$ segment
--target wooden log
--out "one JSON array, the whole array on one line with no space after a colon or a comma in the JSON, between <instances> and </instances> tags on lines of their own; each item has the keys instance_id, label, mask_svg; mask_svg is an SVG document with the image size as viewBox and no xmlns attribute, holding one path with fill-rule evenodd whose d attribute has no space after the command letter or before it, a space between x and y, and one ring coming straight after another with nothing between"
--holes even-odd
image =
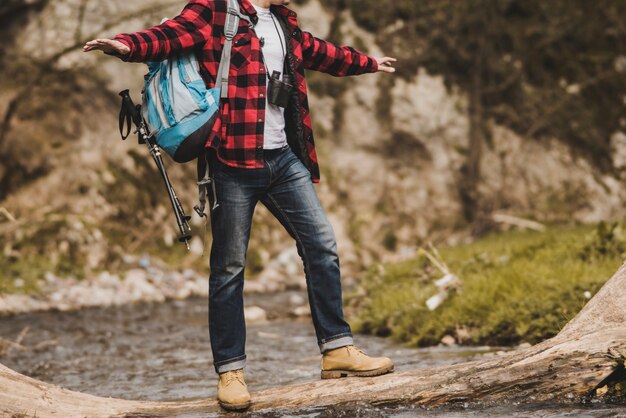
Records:
<instances>
[{"instance_id":1,"label":"wooden log","mask_svg":"<svg viewBox=\"0 0 626 418\"><path fill-rule=\"evenodd\" d=\"M251 411L270 409L288 409L359 403L375 405L398 404L434 407L449 403L478 401L482 403L579 401L588 396L618 369L623 368L626 346L626 265L623 265L613 277L567 326L557 336L534 346L499 356L448 366L398 372L371 378L350 378L314 381L309 383L274 388L252 393ZM98 397L67 390L27 377L0 365L0 412L10 415L17 414L41 417L103 417L174 416L184 414L218 412L220 408L214 399L174 402L135 401Z\"/></svg>"}]
</instances>

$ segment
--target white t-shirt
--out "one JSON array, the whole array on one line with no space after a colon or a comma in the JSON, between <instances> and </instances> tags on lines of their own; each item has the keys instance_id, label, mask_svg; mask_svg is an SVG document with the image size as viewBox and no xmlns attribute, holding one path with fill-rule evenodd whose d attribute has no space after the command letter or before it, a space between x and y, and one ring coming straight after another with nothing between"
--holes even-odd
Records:
<instances>
[{"instance_id":1,"label":"white t-shirt","mask_svg":"<svg viewBox=\"0 0 626 418\"><path fill-rule=\"evenodd\" d=\"M265 63L270 76L275 71L279 71L282 77L287 46L282 29L277 17L273 16L269 8L262 8L253 4L258 16L258 21L255 27L255 31L259 39L264 39L262 50ZM280 148L287 144L285 129L285 125L284 108L273 105L268 102L266 97L266 109L264 129L264 149L273 149Z\"/></svg>"}]
</instances>

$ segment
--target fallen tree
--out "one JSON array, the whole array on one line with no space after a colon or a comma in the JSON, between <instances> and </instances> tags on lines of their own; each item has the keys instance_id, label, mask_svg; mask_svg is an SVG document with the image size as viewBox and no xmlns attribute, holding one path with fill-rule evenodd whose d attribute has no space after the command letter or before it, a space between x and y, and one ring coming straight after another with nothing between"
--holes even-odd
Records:
<instances>
[{"instance_id":1,"label":"fallen tree","mask_svg":"<svg viewBox=\"0 0 626 418\"><path fill-rule=\"evenodd\" d=\"M267 409L287 409L347 404L358 402L378 405L399 404L433 407L456 402L541 402L580 401L595 395L597 389L602 388L614 378L625 379L624 360L626 353L626 263L616 273L574 319L570 321L558 335L537 345L500 356L449 366L398 372L372 378L350 378L316 381L309 383L279 387L252 393L252 411ZM133 401L92 396L60 388L22 375L0 365L0 413L42 417L98 417L173 416L180 414L217 412L220 408L214 399L174 402Z\"/></svg>"}]
</instances>

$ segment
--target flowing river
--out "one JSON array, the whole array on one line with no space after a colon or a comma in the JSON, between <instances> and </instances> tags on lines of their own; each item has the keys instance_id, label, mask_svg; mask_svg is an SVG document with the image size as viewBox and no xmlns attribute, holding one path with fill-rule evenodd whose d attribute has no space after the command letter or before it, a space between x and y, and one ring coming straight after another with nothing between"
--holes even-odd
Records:
<instances>
[{"instance_id":1,"label":"flowing river","mask_svg":"<svg viewBox=\"0 0 626 418\"><path fill-rule=\"evenodd\" d=\"M193 399L215 397L217 378L212 365L208 329L208 306L205 298L157 304L141 304L110 308L95 308L72 312L49 312L28 314L0 319L0 337L14 341L21 336L21 344L25 349L13 348L0 357L0 362L23 374L70 389L101 396L130 399L161 400ZM307 382L320 378L320 356L310 318L288 318L287 313L294 296L302 300L305 294L297 292L283 292L275 294L245 296L246 306L256 305L265 309L270 321L248 324L246 346L248 361L245 372L249 391L256 391L277 386ZM600 404L588 405L559 405L482 407L463 405L430 411L408 407L374 407L357 404L349 407L313 408L289 413L274 411L236 415L267 417L360 417L469 416L474 417L495 416L626 417L626 407ZM506 348L481 347L436 347L424 349L406 347L384 338L355 334L355 343L371 355L392 357L398 371L455 363L487 355L497 355Z\"/></svg>"}]
</instances>

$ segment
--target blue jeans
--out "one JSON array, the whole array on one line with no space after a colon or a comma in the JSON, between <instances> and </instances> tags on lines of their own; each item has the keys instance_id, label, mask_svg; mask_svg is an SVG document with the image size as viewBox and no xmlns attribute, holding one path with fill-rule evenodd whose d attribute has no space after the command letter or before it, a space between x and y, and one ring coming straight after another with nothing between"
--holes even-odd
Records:
<instances>
[{"instance_id":1,"label":"blue jeans","mask_svg":"<svg viewBox=\"0 0 626 418\"><path fill-rule=\"evenodd\" d=\"M209 305L209 330L215 370L219 373L244 368L246 361L245 347L246 333L243 298L244 270L253 214L257 202L261 201L280 222L296 242L298 253L303 260L309 304L318 344L321 353L331 349L353 344L351 329L343 317L342 295L339 260L334 232L321 206L308 171L288 145L278 150L264 150L265 167L256 169L231 167L213 158L213 163L217 198L219 206L210 213L213 239L210 258Z\"/></svg>"}]
</instances>

